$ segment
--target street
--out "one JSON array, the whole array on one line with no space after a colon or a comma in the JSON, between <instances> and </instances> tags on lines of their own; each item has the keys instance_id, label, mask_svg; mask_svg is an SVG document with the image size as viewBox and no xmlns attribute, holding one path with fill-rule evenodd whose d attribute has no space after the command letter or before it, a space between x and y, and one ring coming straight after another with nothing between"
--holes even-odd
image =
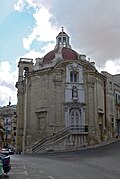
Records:
<instances>
[{"instance_id":1,"label":"street","mask_svg":"<svg viewBox=\"0 0 120 179\"><path fill-rule=\"evenodd\" d=\"M10 172L4 177L7 179L120 179L120 143L118 140L118 142L101 147L82 150L74 152L60 153L55 154L55 153L48 154L32 155L11 155L11 164L12 168Z\"/></svg>"}]
</instances>

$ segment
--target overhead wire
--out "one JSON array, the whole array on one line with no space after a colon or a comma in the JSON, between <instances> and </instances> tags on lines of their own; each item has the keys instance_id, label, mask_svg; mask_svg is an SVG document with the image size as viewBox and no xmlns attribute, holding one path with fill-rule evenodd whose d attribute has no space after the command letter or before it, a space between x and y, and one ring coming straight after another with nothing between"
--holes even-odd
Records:
<instances>
[{"instance_id":1,"label":"overhead wire","mask_svg":"<svg viewBox=\"0 0 120 179\"><path fill-rule=\"evenodd\" d=\"M1 91L0 92L0 93L5 94L3 95L10 96L5 93Z\"/></svg>"}]
</instances>

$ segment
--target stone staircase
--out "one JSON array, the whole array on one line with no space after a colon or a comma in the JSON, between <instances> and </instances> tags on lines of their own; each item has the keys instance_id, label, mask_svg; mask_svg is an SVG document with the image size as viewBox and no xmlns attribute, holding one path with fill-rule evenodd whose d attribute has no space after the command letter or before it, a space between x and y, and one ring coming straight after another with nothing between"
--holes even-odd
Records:
<instances>
[{"instance_id":1,"label":"stone staircase","mask_svg":"<svg viewBox=\"0 0 120 179\"><path fill-rule=\"evenodd\" d=\"M54 134L44 138L41 140L36 142L31 148L31 153L36 154L42 153L44 152L57 151L73 149L83 146L87 145L88 127L87 125L83 125L79 126L69 126L62 129L56 133L54 133Z\"/></svg>"}]
</instances>

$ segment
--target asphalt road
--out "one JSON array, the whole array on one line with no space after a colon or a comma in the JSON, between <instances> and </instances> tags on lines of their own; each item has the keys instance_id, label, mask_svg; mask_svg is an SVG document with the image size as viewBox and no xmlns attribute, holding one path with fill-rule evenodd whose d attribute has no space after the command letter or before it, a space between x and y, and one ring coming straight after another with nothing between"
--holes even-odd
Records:
<instances>
[{"instance_id":1,"label":"asphalt road","mask_svg":"<svg viewBox=\"0 0 120 179\"><path fill-rule=\"evenodd\" d=\"M120 179L120 141L118 141L118 142L101 147L97 148L81 150L81 151L62 153L53 154L31 155L28 156L24 155L12 155L11 158L11 162L12 168L8 175L4 178L9 179Z\"/></svg>"}]
</instances>

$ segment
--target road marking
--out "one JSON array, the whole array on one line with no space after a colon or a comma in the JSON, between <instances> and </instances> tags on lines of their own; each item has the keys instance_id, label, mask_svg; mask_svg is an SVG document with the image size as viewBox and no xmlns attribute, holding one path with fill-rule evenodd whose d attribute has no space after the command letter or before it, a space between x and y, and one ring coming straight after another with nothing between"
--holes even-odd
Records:
<instances>
[{"instance_id":1,"label":"road marking","mask_svg":"<svg viewBox=\"0 0 120 179\"><path fill-rule=\"evenodd\" d=\"M24 162L23 164L23 168L26 169L25 164Z\"/></svg>"},{"instance_id":2,"label":"road marking","mask_svg":"<svg viewBox=\"0 0 120 179\"><path fill-rule=\"evenodd\" d=\"M48 178L52 179L56 179L52 177L53 176L48 176Z\"/></svg>"},{"instance_id":3,"label":"road marking","mask_svg":"<svg viewBox=\"0 0 120 179\"><path fill-rule=\"evenodd\" d=\"M26 170L25 171L25 175L29 176L28 175L28 174Z\"/></svg>"},{"instance_id":4,"label":"road marking","mask_svg":"<svg viewBox=\"0 0 120 179\"><path fill-rule=\"evenodd\" d=\"M21 169L25 169L24 168L22 165L21 167L17 166L19 167L15 166L17 167L12 166L12 168L17 169L17 168Z\"/></svg>"},{"instance_id":5,"label":"road marking","mask_svg":"<svg viewBox=\"0 0 120 179\"><path fill-rule=\"evenodd\" d=\"M8 174L12 175L16 175L19 174L17 175L25 174L25 172L11 172Z\"/></svg>"},{"instance_id":6,"label":"road marking","mask_svg":"<svg viewBox=\"0 0 120 179\"><path fill-rule=\"evenodd\" d=\"M40 173L45 173L43 171L39 170Z\"/></svg>"}]
</instances>

